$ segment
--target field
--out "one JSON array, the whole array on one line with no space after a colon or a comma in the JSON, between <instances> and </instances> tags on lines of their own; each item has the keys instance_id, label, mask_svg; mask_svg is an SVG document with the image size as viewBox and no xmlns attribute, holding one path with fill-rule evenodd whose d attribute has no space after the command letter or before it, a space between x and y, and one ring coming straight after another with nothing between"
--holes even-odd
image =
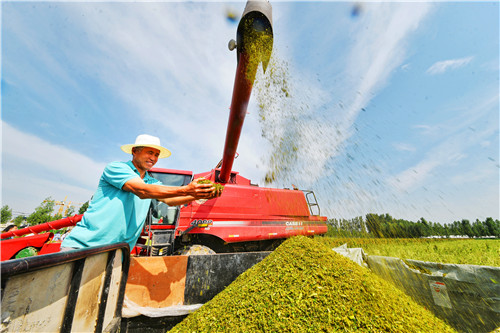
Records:
<instances>
[{"instance_id":1,"label":"field","mask_svg":"<svg viewBox=\"0 0 500 333\"><path fill-rule=\"evenodd\" d=\"M479 265L500 267L500 239L392 239L370 238L342 238L318 237L324 243L332 247L336 247L346 243L348 247L353 248L361 247L367 255L376 255L441 263Z\"/></svg>"}]
</instances>

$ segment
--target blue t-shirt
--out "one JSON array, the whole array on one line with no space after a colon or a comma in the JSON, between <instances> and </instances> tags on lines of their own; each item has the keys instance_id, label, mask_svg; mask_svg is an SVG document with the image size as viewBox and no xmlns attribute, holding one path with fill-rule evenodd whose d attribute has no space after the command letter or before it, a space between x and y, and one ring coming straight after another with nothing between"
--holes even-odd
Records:
<instances>
[{"instance_id":1,"label":"blue t-shirt","mask_svg":"<svg viewBox=\"0 0 500 333\"><path fill-rule=\"evenodd\" d=\"M98 187L83 217L63 241L61 247L81 248L123 242L127 242L132 250L140 235L150 206L151 199L142 199L130 192L122 190L123 185L128 181L141 176L131 161L128 162L112 162L106 166L100 179ZM147 184L157 184L161 186L161 182L152 177L146 172L143 181Z\"/></svg>"}]
</instances>

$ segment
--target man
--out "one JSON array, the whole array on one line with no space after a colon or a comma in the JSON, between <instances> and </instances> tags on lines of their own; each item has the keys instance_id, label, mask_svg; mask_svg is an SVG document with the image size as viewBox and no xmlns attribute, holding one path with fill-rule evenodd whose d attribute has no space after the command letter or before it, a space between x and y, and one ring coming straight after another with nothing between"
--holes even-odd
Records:
<instances>
[{"instance_id":1,"label":"man","mask_svg":"<svg viewBox=\"0 0 500 333\"><path fill-rule=\"evenodd\" d=\"M17 226L14 224L12 223L8 225L2 230L2 233L6 233L6 232L18 230Z\"/></svg>"},{"instance_id":2,"label":"man","mask_svg":"<svg viewBox=\"0 0 500 333\"><path fill-rule=\"evenodd\" d=\"M17 230L18 230L18 228L15 224L11 223L1 231L3 232L1 233L11 232ZM14 237L15 236L10 236L12 237L4 238L5 239L13 239Z\"/></svg>"},{"instance_id":3,"label":"man","mask_svg":"<svg viewBox=\"0 0 500 333\"><path fill-rule=\"evenodd\" d=\"M156 163L159 158L164 158L171 155L169 150L161 146L159 138L144 134L138 136L134 144L125 145L120 148L125 152L132 154L132 160L127 162L112 162L106 166L100 179L98 187L82 219L64 239L61 245L61 251L79 248L122 242L127 242L132 250L140 235L150 206L151 199L157 199L171 206L180 205L199 199L211 199L220 195L211 184L198 184L196 179L188 185L179 187L163 186L161 182L150 176L148 172Z\"/></svg>"}]
</instances>

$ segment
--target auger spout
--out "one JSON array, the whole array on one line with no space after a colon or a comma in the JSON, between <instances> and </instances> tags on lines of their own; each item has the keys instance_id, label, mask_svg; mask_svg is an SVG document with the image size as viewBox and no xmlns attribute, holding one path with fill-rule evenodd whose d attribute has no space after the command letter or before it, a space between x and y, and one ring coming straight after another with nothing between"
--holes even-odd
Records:
<instances>
[{"instance_id":1,"label":"auger spout","mask_svg":"<svg viewBox=\"0 0 500 333\"><path fill-rule=\"evenodd\" d=\"M229 180L242 128L258 66L261 62L265 72L271 56L273 41L272 18L272 8L270 4L267 0L249 0L247 3L237 29L237 39L235 43L233 39L229 44L230 49L237 48L237 66L226 136L221 169L219 174L218 181L226 184Z\"/></svg>"}]
</instances>

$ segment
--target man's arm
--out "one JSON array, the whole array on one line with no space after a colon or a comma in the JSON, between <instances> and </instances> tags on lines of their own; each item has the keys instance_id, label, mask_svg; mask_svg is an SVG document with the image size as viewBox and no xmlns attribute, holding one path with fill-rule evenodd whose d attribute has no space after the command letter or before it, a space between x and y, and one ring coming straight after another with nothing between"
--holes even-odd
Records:
<instances>
[{"instance_id":1,"label":"man's arm","mask_svg":"<svg viewBox=\"0 0 500 333\"><path fill-rule=\"evenodd\" d=\"M192 196L179 196L181 197L176 197L161 199L157 199L160 201L168 205L169 206L177 206L186 204L192 201L196 200L196 198Z\"/></svg>"},{"instance_id":2,"label":"man's arm","mask_svg":"<svg viewBox=\"0 0 500 333\"><path fill-rule=\"evenodd\" d=\"M197 199L210 199L217 196L215 189L211 184L198 184L196 180L185 186L167 186L151 184L147 184L139 177L128 180L123 186L122 189L133 193L142 199L150 198L153 199L159 199L176 198L177 201L180 199L175 197L183 197L187 200L186 203Z\"/></svg>"}]
</instances>

